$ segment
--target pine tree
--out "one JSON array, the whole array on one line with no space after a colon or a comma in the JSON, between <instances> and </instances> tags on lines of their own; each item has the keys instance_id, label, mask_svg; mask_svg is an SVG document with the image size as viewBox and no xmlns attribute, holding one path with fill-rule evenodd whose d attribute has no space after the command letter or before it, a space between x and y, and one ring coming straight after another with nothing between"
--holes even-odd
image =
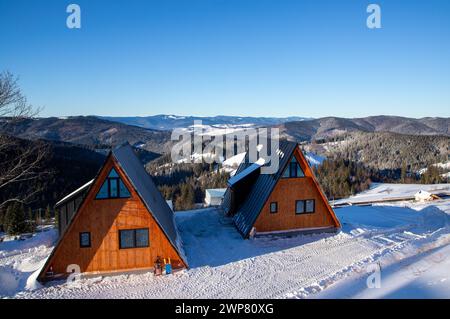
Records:
<instances>
[{"instance_id":1,"label":"pine tree","mask_svg":"<svg viewBox=\"0 0 450 319\"><path fill-rule=\"evenodd\" d=\"M7 209L5 217L5 228L6 232L10 235L17 235L28 231L27 218L23 205L20 203L12 203Z\"/></svg>"}]
</instances>

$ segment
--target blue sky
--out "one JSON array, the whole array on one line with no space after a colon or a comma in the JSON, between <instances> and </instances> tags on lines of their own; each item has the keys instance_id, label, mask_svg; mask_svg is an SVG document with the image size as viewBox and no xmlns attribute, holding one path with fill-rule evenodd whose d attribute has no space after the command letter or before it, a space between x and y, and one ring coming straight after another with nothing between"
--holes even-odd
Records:
<instances>
[{"instance_id":1,"label":"blue sky","mask_svg":"<svg viewBox=\"0 0 450 319\"><path fill-rule=\"evenodd\" d=\"M318 117L327 116L355 117L384 114L414 117L435 116L450 117L450 0L391 0L385 1L339 0L210 0L112 1L0 0L0 70L9 70L20 77L20 84L32 104L45 107L41 116L87 115L140 116L159 114L199 115L296 116ZM366 27L366 9L369 3L378 3L382 10L382 29L372 31ZM79 31L66 28L66 6L71 3L79 4L82 11L82 27Z\"/></svg>"}]
</instances>

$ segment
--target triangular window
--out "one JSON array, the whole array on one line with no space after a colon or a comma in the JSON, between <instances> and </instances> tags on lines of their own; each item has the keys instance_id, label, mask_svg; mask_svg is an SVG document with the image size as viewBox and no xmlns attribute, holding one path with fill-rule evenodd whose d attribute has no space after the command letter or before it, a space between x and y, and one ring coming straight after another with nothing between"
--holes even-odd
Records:
<instances>
[{"instance_id":1,"label":"triangular window","mask_svg":"<svg viewBox=\"0 0 450 319\"><path fill-rule=\"evenodd\" d=\"M112 168L108 176L105 180L96 196L96 199L121 198L127 198L131 196L129 191L119 176L116 170Z\"/></svg>"},{"instance_id":2,"label":"triangular window","mask_svg":"<svg viewBox=\"0 0 450 319\"><path fill-rule=\"evenodd\" d=\"M305 176L303 171L300 166L295 156L293 156L291 160L286 167L283 173L282 177L285 178L292 178L303 177Z\"/></svg>"}]
</instances>

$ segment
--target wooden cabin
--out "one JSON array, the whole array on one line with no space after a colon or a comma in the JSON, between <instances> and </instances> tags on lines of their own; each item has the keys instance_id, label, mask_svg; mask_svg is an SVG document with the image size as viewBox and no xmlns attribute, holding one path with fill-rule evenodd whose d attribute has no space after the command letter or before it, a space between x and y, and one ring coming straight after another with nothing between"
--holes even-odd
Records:
<instances>
[{"instance_id":1,"label":"wooden cabin","mask_svg":"<svg viewBox=\"0 0 450 319\"><path fill-rule=\"evenodd\" d=\"M58 204L60 238L38 277L40 282L66 277L75 264L79 266L81 273L108 273L120 271L144 269L152 269L158 257L170 259L173 268L182 268L188 266L184 257L181 241L175 225L173 213L129 144L114 149L110 152L95 179L61 200Z\"/></svg>"},{"instance_id":2,"label":"wooden cabin","mask_svg":"<svg viewBox=\"0 0 450 319\"><path fill-rule=\"evenodd\" d=\"M312 171L297 143L286 141L280 141L279 149L276 151L279 157L279 170L273 174L261 174L261 167L265 164L261 162L251 163L245 161L240 165L235 175L229 179L227 189L222 207L227 214L233 216L234 224L244 238L249 238L256 234L279 233L294 231L305 232L312 232L335 231L341 227L340 223L314 176Z\"/></svg>"}]
</instances>

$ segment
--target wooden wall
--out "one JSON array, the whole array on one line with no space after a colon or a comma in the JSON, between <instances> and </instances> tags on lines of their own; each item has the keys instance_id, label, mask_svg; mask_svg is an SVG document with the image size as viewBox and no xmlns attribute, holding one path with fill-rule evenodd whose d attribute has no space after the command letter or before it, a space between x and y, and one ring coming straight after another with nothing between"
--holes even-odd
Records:
<instances>
[{"instance_id":1,"label":"wooden wall","mask_svg":"<svg viewBox=\"0 0 450 319\"><path fill-rule=\"evenodd\" d=\"M118 165L111 156L90 191L64 236L61 242L56 248L43 274L52 266L55 274L66 274L67 265L76 264L80 266L82 272L106 272L131 269L152 268L157 257L166 258L170 257L174 268L185 266L178 254L146 208ZM97 192L113 165L130 191L132 198L122 199L110 199L94 200ZM138 228L149 228L149 247L143 248L119 249L119 229L136 229ZM80 248L79 239L79 232L91 232L91 248Z\"/></svg>"},{"instance_id":2,"label":"wooden wall","mask_svg":"<svg viewBox=\"0 0 450 319\"><path fill-rule=\"evenodd\" d=\"M313 176L312 172L304 158L297 148L295 155L306 177L296 178L280 178L268 200L264 205L261 212L254 225L257 232L280 231L307 228L330 227L340 227L339 222L333 218L334 213L323 195L319 190ZM297 200L305 200L308 199L315 199L315 213L295 214L295 206ZM270 213L270 202L278 202L278 213Z\"/></svg>"}]
</instances>

